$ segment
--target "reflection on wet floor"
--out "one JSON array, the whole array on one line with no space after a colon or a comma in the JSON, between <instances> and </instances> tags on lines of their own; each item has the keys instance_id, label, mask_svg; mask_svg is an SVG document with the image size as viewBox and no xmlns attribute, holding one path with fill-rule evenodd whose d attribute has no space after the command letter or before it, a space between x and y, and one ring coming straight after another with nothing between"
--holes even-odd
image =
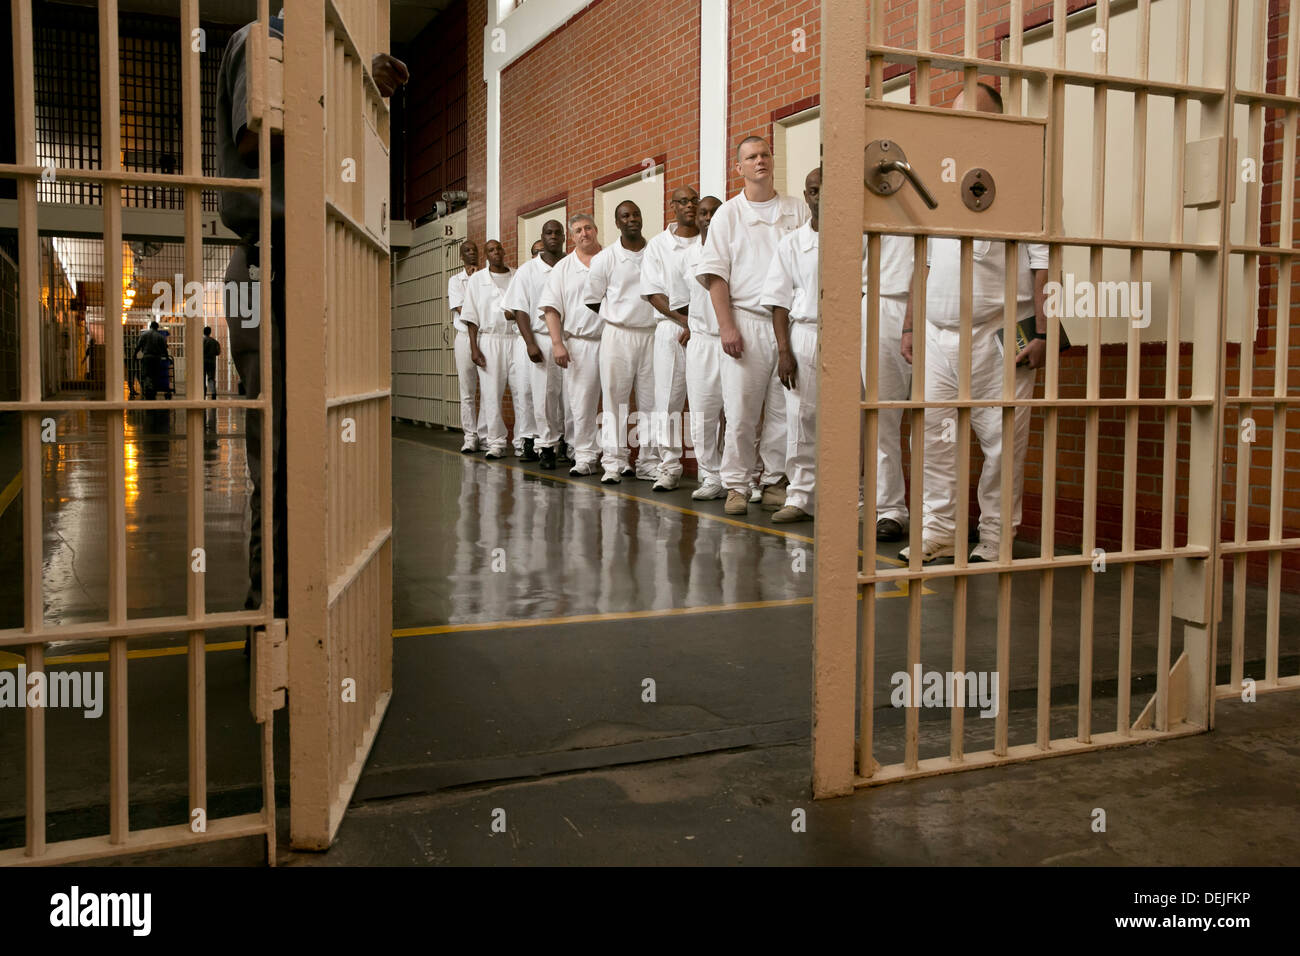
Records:
<instances>
[{"instance_id":1,"label":"reflection on wet floor","mask_svg":"<svg viewBox=\"0 0 1300 956\"><path fill-rule=\"evenodd\" d=\"M107 456L106 412L53 412L55 441L43 444L43 564L44 622L51 626L105 620L108 613ZM128 614L132 617L176 615L186 612L186 584L191 564L186 539L188 479L187 474L186 414L157 401L125 412L124 436L125 510ZM245 514L250 487L246 477L242 409L208 411L204 439L204 493L207 608L212 611L240 610L247 587L247 539ZM19 571L0 580L1 627L22 626L21 525L5 514L7 564ZM21 497L8 510L21 514ZM5 462L17 472L19 459Z\"/></svg>"},{"instance_id":2,"label":"reflection on wet floor","mask_svg":"<svg viewBox=\"0 0 1300 956\"><path fill-rule=\"evenodd\" d=\"M811 546L797 536L780 536L677 510L691 501L646 501L629 494L638 490L630 480L611 492L593 482L559 481L406 440L394 441L395 627L546 618L779 600L811 596Z\"/></svg>"}]
</instances>

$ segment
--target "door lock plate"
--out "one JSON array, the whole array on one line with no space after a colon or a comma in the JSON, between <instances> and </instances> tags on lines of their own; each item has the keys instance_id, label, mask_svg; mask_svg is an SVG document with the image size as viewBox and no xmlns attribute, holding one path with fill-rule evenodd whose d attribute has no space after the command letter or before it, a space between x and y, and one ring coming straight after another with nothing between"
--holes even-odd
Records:
<instances>
[{"instance_id":1,"label":"door lock plate","mask_svg":"<svg viewBox=\"0 0 1300 956\"><path fill-rule=\"evenodd\" d=\"M985 211L992 205L996 196L996 185L994 179L987 169L977 167L968 171L964 176L961 185L961 193L963 202L967 208L977 212Z\"/></svg>"}]
</instances>

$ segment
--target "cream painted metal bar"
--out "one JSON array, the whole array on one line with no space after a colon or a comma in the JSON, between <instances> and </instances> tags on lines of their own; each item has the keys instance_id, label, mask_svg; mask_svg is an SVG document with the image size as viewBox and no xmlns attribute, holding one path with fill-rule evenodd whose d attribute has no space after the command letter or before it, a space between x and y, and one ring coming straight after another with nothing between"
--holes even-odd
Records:
<instances>
[{"instance_id":1,"label":"cream painted metal bar","mask_svg":"<svg viewBox=\"0 0 1300 956\"><path fill-rule=\"evenodd\" d=\"M294 225L287 252L288 333L299 356L319 356L319 362L296 360L288 369L289 536L295 558L289 566L290 618L295 653L290 657L291 842L297 847L321 849L330 846L391 697L391 382L389 338L388 156L389 112L370 73L371 60L388 42L386 5L346 0L297 0L289 4L288 23L305 24L303 33L286 37L286 154L296 157L295 173L286 188L286 220Z\"/></svg>"},{"instance_id":2,"label":"cream painted metal bar","mask_svg":"<svg viewBox=\"0 0 1300 956\"><path fill-rule=\"evenodd\" d=\"M1207 528L1218 504L1217 470L1181 467L1177 452L1180 416L1191 416L1202 447L1190 460L1215 460L1224 396L1222 391L1228 252L1250 251L1255 235L1233 247L1227 232L1229 103L1254 101L1234 87L1235 47L1224 11L1215 14L1204 35L1205 81L1188 83L1190 3L1179 0L1176 80L1150 80L1151 0L1136 3L1137 67L1132 76L1112 75L1109 54L1098 48L1091 72L1066 69L1066 0L1052 4L1052 66L1023 64L1023 2L1012 2L1005 54L997 61L978 56L976 20L980 5L967 0L962 55L931 49L930 3L916 4L917 46L914 52L880 45L881 30L871 26L863 59L872 82L891 64L915 65L919 115L956 115L928 107L931 71L937 67L961 72L968 102L979 75L1007 77L1003 99L1012 118L1028 111L1045 119L1042 234L954 225L940 218L868 218L868 272L875 277L874 239L885 232L913 236L915 259L912 293L913 376L911 401L882 401L869 373L858 434L866 442L879 434L874 420L884 408L907 409L911 424L911 563L887 569L864 561L856 580L867 606L879 590L952 577L952 668L964 671L968 639L994 649L1001 685L991 750L965 753L959 704L951 716L946 757L924 757L915 706L902 715L897 763L881 767L873 757L884 749L871 686L885 664L875 640L877 616L864 608L860 636L857 786L1054 755L1076 753L1201 732L1211 727L1207 681L1211 648L1196 636L1215 592L1211 570L1221 553L1278 552L1295 541L1282 537L1280 499L1272 502L1279 522L1266 542L1240 534L1222 549L1213 535L1195 533L1180 547L1175 534L1176 488L1184 480L1205 503L1192 509ZM1017 242L1048 244L1048 278L1060 280L1067 250L1088 249L1089 280L1103 282L1103 252L1118 249L1128 258L1128 279L1140 283L1148 272L1147 254L1169 255L1172 283L1163 396L1143 396L1139 374L1144 352L1140 329L1130 323L1125 333L1122 397L1104 393L1101 326L1092 321L1085 332L1084 398L1061 399L1060 322L1048 321L1043 398L1016 399L1013 350L1003 354L1000 399L972 399L971 392L972 246L975 240L1006 242L1005 302L1000 323L1004 339L1014 342ZM1011 526L1015 496L1010 435L1017 415L1043 412L1042 544L1037 557L1015 558L1010 536L1003 533L996 562L968 565L964 552L969 500L969 423L974 409L998 407L1006 441L998 495L1005 527ZM1117 548L1103 555L1116 576L1119 615L1115 730L1093 732L1093 640L1100 626L1097 555L1102 412L1120 411L1125 458ZM961 241L956 401L925 402L925 236L952 236ZM925 414L952 407L957 420L956 553L952 564L921 565ZM1012 574L1027 572L1037 577L1038 604L1035 730L1032 745L1010 740ZM1055 577L1068 570L1081 579L1077 729L1069 738L1052 739L1052 659ZM1083 526L1079 551L1057 554L1056 511L1060 407L1066 400L1084 419ZM1169 237L1146 237L1147 155L1153 97L1172 99L1175 166L1171 179L1173 220ZM1091 89L1091 223L1065 220L1066 90L1073 85ZM1112 94L1132 94L1132 207L1120 237L1106 234L1108 106ZM1220 153L1219 203L1200 204L1194 237L1183 235L1187 105L1194 100L1202 105L1202 138L1215 137ZM1137 458L1144 409L1163 419L1165 438L1159 548L1138 547ZM1140 563L1158 567L1161 580L1155 665L1158 690L1135 717L1131 702ZM1214 284L1198 288L1194 341L1198 348L1192 394L1181 396L1178 386L1182 302L1180 280L1186 255L1195 257L1200 278ZM997 631L970 634L965 609L971 577L997 575ZM909 587L908 632L898 662L911 674L921 663L922 592L934 588ZM1175 614L1190 622L1186 653L1175 664L1169 660ZM1282 359L1272 401L1275 413L1291 406ZM852 70L824 76L823 98L830 103L836 81L855 88ZM867 347L879 346L879 310L866 307ZM1117 29L1108 0L1100 0L1094 12L1100 30ZM820 464L819 476L851 473L848 461ZM1289 256L1289 222L1280 248L1263 247L1252 254ZM828 131L823 153L828 169L838 157ZM1259 45L1268 19L1256 13L1253 23ZM909 155L909 162L930 169L935 157ZM871 3L870 15L882 18L884 3ZM1287 92L1266 94L1290 108ZM817 710L816 733L823 734L824 711ZM1242 408L1258 400L1247 392ZM860 529L866 553L868 527ZM828 218L844 207L828 206Z\"/></svg>"},{"instance_id":3,"label":"cream painted metal bar","mask_svg":"<svg viewBox=\"0 0 1300 956\"><path fill-rule=\"evenodd\" d=\"M862 107L866 6L860 0L822 0L821 100L823 141L823 214L819 221L821 315L858 316L861 302L861 209L863 190L861 151L867 135ZM856 575L858 530L849 522L819 522L815 534L813 634L813 796L824 797L852 792L854 776L855 691L858 620ZM861 430L859 357L861 348L860 322L819 322L819 384L816 450L819 502L846 503L856 499ZM872 21L878 23L882 4L873 0ZM873 652L869 634L864 654Z\"/></svg>"},{"instance_id":4,"label":"cream painted metal bar","mask_svg":"<svg viewBox=\"0 0 1300 956\"><path fill-rule=\"evenodd\" d=\"M1274 106L1281 114L1281 147L1280 215L1276 245L1264 245L1259 232L1258 208L1260 184L1256 181L1246 183L1247 223L1243 242L1230 245L1232 253L1244 253L1243 272L1249 288L1261 255L1277 262L1277 298L1272 349L1273 385L1270 395L1254 395L1254 358L1247 330L1243 330L1238 395L1224 395L1224 403L1238 405L1236 505L1232 541L1220 543L1221 553L1233 555L1233 608L1229 683L1215 687L1216 698L1232 698L1244 693L1247 679L1255 693L1300 686L1296 675L1280 675L1282 552L1295 549L1295 538L1284 538L1284 501L1288 411L1296 396L1288 394L1294 271L1294 211L1297 119L1300 111L1292 100L1300 86L1300 1L1289 4L1286 70L1280 78L1284 94L1267 91L1258 25L1264 14L1256 4L1249 90L1234 90L1233 102L1249 106L1248 156L1262 163L1259 127L1264 106ZM1251 540L1249 523L1251 458L1254 442L1245 437L1244 428L1247 418L1254 422L1255 407L1271 412L1270 427L1256 426L1258 434L1269 434L1271 448L1268 538ZM1266 602L1262 675L1245 673L1245 617L1250 553L1267 553ZM1220 622L1215 615L1215 647ZM1257 316L1257 304L1248 314Z\"/></svg>"},{"instance_id":5,"label":"cream painted metal bar","mask_svg":"<svg viewBox=\"0 0 1300 956\"><path fill-rule=\"evenodd\" d=\"M128 616L126 567L125 448L124 415L117 411L106 415L107 562L109 573L109 623L118 626L126 625ZM128 690L127 639L121 636L109 638L110 792L110 842L118 846L126 841L129 830ZM122 262L122 186L106 182L102 187L104 276L105 356L123 355L123 329L115 319L116 302L107 295L110 289L115 297L123 287ZM105 0L99 4L100 116L120 116L120 85L117 0ZM101 124L101 157L107 171L118 171L121 166L121 128L116 122ZM121 399L124 382L123 363L105 362L105 400Z\"/></svg>"},{"instance_id":6,"label":"cream painted metal bar","mask_svg":"<svg viewBox=\"0 0 1300 956\"><path fill-rule=\"evenodd\" d=\"M45 814L46 737L43 707L27 708L25 732L26 841L24 847L0 852L0 865L73 863L216 840L265 835L270 859L274 858L274 807L270 803L259 813L198 822L187 812L183 823L131 832L128 744L128 646L133 639L186 632L190 735L190 807L206 810L204 636L208 629L268 619L257 612L206 614L201 577L193 576L187 589L187 613L177 617L130 619L127 602L125 434L122 362L106 361L104 401L42 401L39 249L35 177L48 169L37 165L31 0L15 0L12 7L17 163L0 165L0 177L16 180L18 199L21 400L0 405L0 409L22 414L23 484L24 627L0 631L0 647L22 647L28 672L43 671L47 643L108 640L109 700L108 833L98 836L47 844ZM51 413L85 411L105 417L108 605L105 621L47 627L43 619L42 466L41 417ZM102 170L54 168L56 179L102 184L104 341L107 356L121 355L123 332L118 317L123 286L122 185L157 181L186 187L186 273L202 280L201 189L223 184L260 191L269 213L269 167L264 163L259 180L222 180L202 175L198 45L190 43L198 24L198 0L182 0L179 23L182 34L182 75L184 176L153 176L122 171L120 60L117 0L100 0L98 7ZM188 377L189 399L170 403L187 416L187 543L192 550L203 546L203 408L201 375ZM263 773L264 801L271 801L269 737L264 727ZM200 316L187 321L187 341L199 341ZM269 405L266 399L224 403L253 410ZM262 23L267 19L267 0L259 0ZM265 74L266 63L256 63L254 75Z\"/></svg>"}]
</instances>

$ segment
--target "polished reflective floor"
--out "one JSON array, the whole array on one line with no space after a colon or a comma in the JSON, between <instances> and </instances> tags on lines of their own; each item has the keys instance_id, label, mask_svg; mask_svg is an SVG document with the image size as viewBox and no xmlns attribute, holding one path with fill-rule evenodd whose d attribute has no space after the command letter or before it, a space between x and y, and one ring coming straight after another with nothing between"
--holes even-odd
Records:
<instances>
[{"instance_id":1,"label":"polished reflective floor","mask_svg":"<svg viewBox=\"0 0 1300 956\"><path fill-rule=\"evenodd\" d=\"M665 495L632 478L612 487L518 462L461 455L458 434L394 423L394 694L358 793L361 799L739 748L807 742L810 722L813 524L777 527L756 505L741 519L724 515L721 501L693 502L693 481ZM100 413L56 415L56 441L43 447L43 616L48 625L104 619L107 612L105 418ZM128 598L133 618L185 612L187 450L184 413L142 403L126 412ZM185 820L186 718L184 638L179 633L132 642L129 709L133 826ZM241 608L246 587L247 501L242 412L225 410L210 414L202 440L208 608ZM256 798L259 775L256 728L249 715L242 633L208 635L208 757L214 810ZM50 839L98 831L102 816L77 810L107 804L107 721L53 709L48 715ZM1010 672L1012 745L1032 741L1038 646L1038 576L1027 572L1013 576ZM906 667L907 592L882 590L877 599L876 724L881 762L900 756L902 711L890 707L891 675ZM1069 736L1077 722L1080 570L1055 573L1052 734ZM1114 726L1119 639L1120 574L1097 575L1092 717L1097 730ZM23 710L4 709L0 719L0 848L22 842L23 741ZM1138 566L1132 691L1135 714L1155 688L1158 570ZM970 579L966 635L966 668L995 669L996 575ZM0 508L0 603L7 627L21 625L21 493ZM952 643L952 582L942 578L923 591L921 657L926 669L946 667ZM49 666L105 672L103 645L51 646ZM0 491L11 489L20 464L15 416L0 416ZM1258 661L1268 608L1262 589L1251 586L1247 603L1247 662ZM1294 668L1300 599L1282 596L1284 668ZM948 744L925 712L920 756L945 754ZM287 782L286 711L277 720L277 780ZM967 749L987 746L993 721L967 720ZM878 561L897 564L895 544L879 547ZM15 669L20 658L0 652L0 669ZM1231 587L1225 587L1225 618L1231 614Z\"/></svg>"}]
</instances>

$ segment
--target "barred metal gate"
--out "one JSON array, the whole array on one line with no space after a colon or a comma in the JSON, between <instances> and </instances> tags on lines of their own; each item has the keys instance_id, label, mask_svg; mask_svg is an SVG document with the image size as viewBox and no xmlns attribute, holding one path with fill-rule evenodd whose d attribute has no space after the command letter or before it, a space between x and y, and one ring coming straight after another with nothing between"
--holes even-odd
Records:
<instances>
[{"instance_id":1,"label":"barred metal gate","mask_svg":"<svg viewBox=\"0 0 1300 956\"><path fill-rule=\"evenodd\" d=\"M219 819L208 817L206 635L217 628L272 625L269 602L259 611L209 612L205 605L205 572L197 561L187 578L184 615L139 617L128 615L127 455L124 445L124 416L130 406L124 397L123 321L104 322L105 374L100 397L43 400L40 257L37 186L50 180L98 184L102 188L104 289L123 289L122 232L123 190L135 187L169 187L183 191L185 224L183 281L203 283L202 190L234 188L256 191L261 196L264 244L270 237L270 175L264 163L258 179L225 179L204 175L201 130L199 1L179 0L179 32L181 57L182 169L177 175L123 170L118 3L114 0L99 1L101 169L65 167L38 161L31 0L12 0L17 162L0 165L0 177L16 180L18 203L18 297L19 401L0 401L0 411L21 413L23 600L23 627L0 630L0 649L21 650L27 675L46 674L46 646L55 642L108 642L109 787L108 833L87 838L47 842L47 751L45 706L29 706L25 712L25 846L0 852L0 864L64 863L238 837L264 836L270 861L275 857L275 817L269 701L255 701L260 728L262 809ZM107 435L104 460L108 592L106 620L66 625L46 623L44 610L42 473L45 447L58 444L59 418L70 413L102 417ZM185 634L187 658L188 809L171 825L132 830L128 738L128 650L130 643L174 633ZM188 376L183 393L167 406L184 414L186 426L186 555L198 555L204 547L204 415L218 406L266 416L270 393L259 399L204 400L201 376ZM186 339L199 340L204 317L197 313L185 317ZM261 328L264 378L269 371L269 322ZM262 285L261 315L270 315L270 285ZM254 74L265 89L265 63L257 63ZM105 296L105 308L117 313L116 295ZM268 156L269 128L263 133L261 156ZM260 0L260 17L267 21L267 0ZM271 581L270 542L264 572ZM267 455L265 479L270 483L270 459Z\"/></svg>"},{"instance_id":2,"label":"barred metal gate","mask_svg":"<svg viewBox=\"0 0 1300 956\"><path fill-rule=\"evenodd\" d=\"M1067 2L921 0L904 10L880 0L824 0L822 7L823 210L822 315L854 315L860 298L859 233L869 235L869 288L879 288L882 234L913 236L914 355L910 397L883 397L869 368L862 401L854 360L864 333L869 356L881 346L881 304L869 295L863 334L852 321L822 325L818 495L825 501L851 501L860 478L866 504L860 529L826 523L817 530L814 669L814 791L819 797L901 779L1173 737L1212 729L1215 697L1300 685L1300 677L1278 674L1285 616L1295 617L1295 514L1286 510L1286 411L1298 399L1290 382L1300 3L1263 0L1141 0L1126 5L1103 0L1067 17ZM1072 352L1058 354L1064 312L1051 312L1040 397L1016 398L1014 348L1004 350L998 395L974 393L971 372L973 271L990 241L1007 243L1003 340L1015 341L1018 243L1048 245L1047 280L1071 289L1076 269L1094 289L1118 279L1143 292L1146 322L1126 321L1121 339L1104 349L1101 312L1075 317ZM968 562L972 413L996 407L1008 435L1020 410L1041 422L1038 547L1003 534L995 562ZM876 566L875 454L858 471L851 448L874 449L886 409L902 409L910 428L910 560L907 568ZM960 321L955 399L926 401L926 236L960 239ZM951 408L956 457L956 551L952 564L921 564L925 419ZM958 84L973 111L979 82L1000 78L1005 115L930 108L935 92ZM966 722L962 674L998 675L990 722ZM913 72L916 107L883 104L886 70ZM886 622L875 592L915 580L905 617ZM1225 555L1232 564L1230 649L1218 650ZM934 667L943 721L922 718L919 682ZM998 491L1003 516L1013 510L1013 468L1003 466ZM905 676L901 720L883 702L899 673ZM1130 70L1112 63L1111 52L1135 40ZM1058 490L1077 478L1079 514ZM1166 75L1152 69L1156 50L1173 53ZM1149 152L1171 149L1169 165L1151 170ZM1247 633L1256 629L1263 637L1248 665ZM965 23L962 51L949 41L955 23ZM1164 341L1145 331L1154 316L1163 323ZM1106 203L1116 191L1128 199L1118 213ZM1153 677L1153 689L1141 683L1135 661ZM1268 468L1250 466L1271 447ZM1261 206L1261 186L1280 204ZM1129 128L1108 123L1108 106ZM1155 302L1147 289L1168 279ZM1074 36L1084 52L1066 58ZM1093 691L1113 681L1114 695ZM1027 43L1043 56L1030 63Z\"/></svg>"},{"instance_id":3,"label":"barred metal gate","mask_svg":"<svg viewBox=\"0 0 1300 956\"><path fill-rule=\"evenodd\" d=\"M299 848L325 848L333 839L388 705L392 686L392 630L390 284L388 201L389 111L370 74L371 58L388 44L388 4L357 0L290 0L286 9L285 91L286 155L293 158L286 186L288 343L295 357L287 363L289 508L290 663L291 842Z\"/></svg>"}]
</instances>

